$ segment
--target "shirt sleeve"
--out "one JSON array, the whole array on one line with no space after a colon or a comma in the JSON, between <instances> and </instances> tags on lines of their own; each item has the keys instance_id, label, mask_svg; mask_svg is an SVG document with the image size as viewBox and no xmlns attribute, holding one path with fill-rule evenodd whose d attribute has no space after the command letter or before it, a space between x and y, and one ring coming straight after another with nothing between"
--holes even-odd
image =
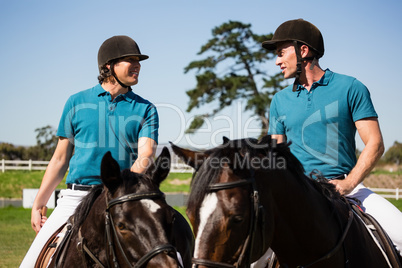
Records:
<instances>
[{"instance_id":1,"label":"shirt sleeve","mask_svg":"<svg viewBox=\"0 0 402 268\"><path fill-rule=\"evenodd\" d=\"M74 135L72 120L73 114L74 113L73 108L72 102L70 97L67 101L64 107L57 131L57 136L59 137L63 137L71 139L75 136Z\"/></svg>"},{"instance_id":2,"label":"shirt sleeve","mask_svg":"<svg viewBox=\"0 0 402 268\"><path fill-rule=\"evenodd\" d=\"M371 99L370 94L366 86L362 83L356 79L355 79L352 85L352 89L349 92L349 97L350 110L352 114L353 121L355 122L361 119L372 117L378 117L378 116L375 110Z\"/></svg>"},{"instance_id":3,"label":"shirt sleeve","mask_svg":"<svg viewBox=\"0 0 402 268\"><path fill-rule=\"evenodd\" d=\"M153 139L157 144L158 142L159 119L158 113L156 108L154 105L150 105L148 109L141 128L139 135L139 137L147 137Z\"/></svg>"},{"instance_id":4,"label":"shirt sleeve","mask_svg":"<svg viewBox=\"0 0 402 268\"><path fill-rule=\"evenodd\" d=\"M269 125L268 134L271 135L285 135L285 128L283 118L279 113L277 109L277 95L274 95L273 99L270 105L269 116Z\"/></svg>"}]
</instances>

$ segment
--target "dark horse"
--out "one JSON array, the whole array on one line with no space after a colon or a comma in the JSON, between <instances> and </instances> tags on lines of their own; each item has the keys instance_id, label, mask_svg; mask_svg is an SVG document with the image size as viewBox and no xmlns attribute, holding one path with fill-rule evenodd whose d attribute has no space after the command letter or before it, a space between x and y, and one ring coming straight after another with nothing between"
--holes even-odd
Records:
<instances>
[{"instance_id":1,"label":"dark horse","mask_svg":"<svg viewBox=\"0 0 402 268\"><path fill-rule=\"evenodd\" d=\"M93 188L82 201L72 217L71 232L68 239L60 245L53 258L50 267L158 267L182 267L177 252L179 252L185 267L190 267L194 240L191 228L184 217L166 203L165 196L159 189L160 184L168 175L170 168L170 155L166 146L160 155L145 174L137 174L124 169L121 173L118 163L112 158L110 152L104 155L101 166L101 177L103 184Z\"/></svg>"},{"instance_id":2,"label":"dark horse","mask_svg":"<svg viewBox=\"0 0 402 268\"><path fill-rule=\"evenodd\" d=\"M196 237L193 261L194 267L249 267L250 263L254 262L270 248L275 252L281 267L390 267L381 251L357 216L351 211L350 204L337 193L332 185L326 182L318 182L306 176L300 162L291 153L287 144L278 144L267 135L259 141L255 139L229 140L225 137L223 145L204 152L195 152L172 145L174 152L196 170L191 186L191 191L188 201L187 214L192 224L194 233Z\"/></svg>"}]
</instances>

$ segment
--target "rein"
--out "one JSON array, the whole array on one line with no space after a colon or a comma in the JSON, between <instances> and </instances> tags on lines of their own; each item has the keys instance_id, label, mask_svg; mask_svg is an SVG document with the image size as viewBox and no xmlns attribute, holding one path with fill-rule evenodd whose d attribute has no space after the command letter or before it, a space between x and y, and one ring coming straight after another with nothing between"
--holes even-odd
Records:
<instances>
[{"instance_id":1,"label":"rein","mask_svg":"<svg viewBox=\"0 0 402 268\"><path fill-rule=\"evenodd\" d=\"M305 265L300 265L296 267L298 268L304 268L309 267L321 261L328 259L334 255L339 249L342 245L344 241L354 218L352 208L349 202L346 198L342 197L342 198L347 205L348 207L348 221L343 233L340 239L334 248L327 253L327 254L315 261L309 264Z\"/></svg>"},{"instance_id":2,"label":"rein","mask_svg":"<svg viewBox=\"0 0 402 268\"><path fill-rule=\"evenodd\" d=\"M256 178L252 177L248 180L243 180L231 182L216 183L209 185L208 189L210 192L214 192L238 187L242 187L251 184L253 193L251 196L253 203L253 212L247 237L243 245L241 253L235 265L219 262L211 261L206 259L194 258L192 259L192 263L197 267L201 265L209 267L224 268L236 268L241 267L246 258L247 257L248 264L247 267L250 265L251 253L254 240L255 230L257 229L257 225L259 216L259 211L260 207L259 202L259 194L256 188L255 179ZM247 250L250 255L246 256L246 255Z\"/></svg>"},{"instance_id":3,"label":"rein","mask_svg":"<svg viewBox=\"0 0 402 268\"><path fill-rule=\"evenodd\" d=\"M107 255L107 267L111 267L109 265L110 261L109 256L112 255L113 267L117 268L120 267L116 256L116 252L113 243L113 237L116 242L118 249L124 257L124 260L128 267L137 268L145 267L152 258L161 253L170 254L168 253L173 253L175 259L181 268L181 263L177 260L177 253L176 249L173 245L169 244L159 245L155 247L141 258L140 259L135 266L132 266L126 255L118 238L117 232L113 225L113 220L112 216L110 212L110 208L118 204L119 204L131 201L137 201L145 199L158 199L166 197L162 192L149 192L147 193L135 193L126 195L110 200L107 204L105 219L105 224L107 243L107 252L110 252ZM96 264L103 268L106 268L100 261L88 248L85 244L84 239L81 234L81 228L79 231L79 248L81 252L85 252Z\"/></svg>"}]
</instances>

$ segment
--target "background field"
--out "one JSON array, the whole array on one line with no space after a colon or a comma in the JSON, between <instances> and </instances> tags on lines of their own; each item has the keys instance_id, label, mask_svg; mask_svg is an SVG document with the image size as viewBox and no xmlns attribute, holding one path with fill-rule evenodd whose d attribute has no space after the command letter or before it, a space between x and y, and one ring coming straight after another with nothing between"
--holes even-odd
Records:
<instances>
[{"instance_id":1,"label":"background field","mask_svg":"<svg viewBox=\"0 0 402 268\"><path fill-rule=\"evenodd\" d=\"M13 207L8 207L0 209L0 267L18 267L35 236L34 232L30 226L30 209L17 208ZM40 171L27 172L21 171L8 171L4 173L0 173L0 198L22 198L22 189L27 188L39 188L44 172ZM370 175L366 180L370 187L377 188L402 188L402 176L401 172L378 171L378 170ZM191 178L191 174L187 173L171 173L161 186L162 191L167 192L188 192L190 187ZM402 200L391 199L390 201L394 204L402 211ZM175 207L184 215L185 211L185 207ZM64 180L58 188L65 188ZM49 208L48 215L53 211Z\"/></svg>"}]
</instances>

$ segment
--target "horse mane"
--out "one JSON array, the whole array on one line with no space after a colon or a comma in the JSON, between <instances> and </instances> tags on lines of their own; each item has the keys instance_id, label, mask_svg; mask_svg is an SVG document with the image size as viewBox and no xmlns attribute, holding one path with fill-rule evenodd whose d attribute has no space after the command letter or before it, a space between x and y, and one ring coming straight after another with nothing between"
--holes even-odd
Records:
<instances>
[{"instance_id":1,"label":"horse mane","mask_svg":"<svg viewBox=\"0 0 402 268\"><path fill-rule=\"evenodd\" d=\"M238 153L252 157L260 155L266 156L270 154L278 157L282 157L285 159L286 167L298 180L296 180L308 189L312 188L321 193L326 198L331 201L340 197L340 195L336 190L334 185L332 184L318 172L313 173L309 176L305 176L305 171L301 163L291 152L289 147L290 143L282 143L280 144L272 143L270 136L265 136L260 142L256 139L251 138L236 140L231 140L213 149L206 151L209 155L208 157L200 168L194 175L191 185L191 190L187 204L188 208L199 207L199 202L201 202L208 191L208 185L216 182L217 181L222 170L221 166L211 164L214 159L220 159Z\"/></svg>"},{"instance_id":2,"label":"horse mane","mask_svg":"<svg viewBox=\"0 0 402 268\"><path fill-rule=\"evenodd\" d=\"M77 229L82 225L86 218L92 206L95 201L103 191L103 184L99 184L99 185L94 186L88 193L81 201L77 207L72 217L73 217L73 229Z\"/></svg>"},{"instance_id":3,"label":"horse mane","mask_svg":"<svg viewBox=\"0 0 402 268\"><path fill-rule=\"evenodd\" d=\"M202 201L204 196L208 191L208 186L217 181L222 170L222 166L215 163L216 159L221 159L238 153L242 155L253 154L253 147L258 144L258 139L248 138L246 139L232 140L228 141L221 145L215 148L205 151L209 156L204 162L197 172L194 174L193 179L191 183L191 189L188 201L187 207L191 209L191 207L199 207L198 203ZM198 179L194 179L197 175Z\"/></svg>"},{"instance_id":4,"label":"horse mane","mask_svg":"<svg viewBox=\"0 0 402 268\"><path fill-rule=\"evenodd\" d=\"M275 146L270 145L271 141L269 138L267 142L269 150L276 153L280 156L284 157L287 165L287 169L291 171L297 178L301 178L298 181L303 184L307 188L311 187L322 194L325 198L332 202L332 201L340 198L340 194L336 190L335 185L329 183L328 179L326 178L317 170L312 171L308 177L305 173L304 168L301 163L291 152L289 147L291 143L285 143L275 144Z\"/></svg>"},{"instance_id":5,"label":"horse mane","mask_svg":"<svg viewBox=\"0 0 402 268\"><path fill-rule=\"evenodd\" d=\"M73 217L74 228L78 229L82 225L86 219L95 201L102 193L104 188L104 184L100 184L93 187L88 193L81 201L77 207L72 217ZM138 176L138 174L133 173L128 169L126 169L121 172L121 177L122 181L119 187L125 189L129 189L134 192L133 187L138 187L140 178L142 178L141 180L150 185L152 182L148 176Z\"/></svg>"}]
</instances>

